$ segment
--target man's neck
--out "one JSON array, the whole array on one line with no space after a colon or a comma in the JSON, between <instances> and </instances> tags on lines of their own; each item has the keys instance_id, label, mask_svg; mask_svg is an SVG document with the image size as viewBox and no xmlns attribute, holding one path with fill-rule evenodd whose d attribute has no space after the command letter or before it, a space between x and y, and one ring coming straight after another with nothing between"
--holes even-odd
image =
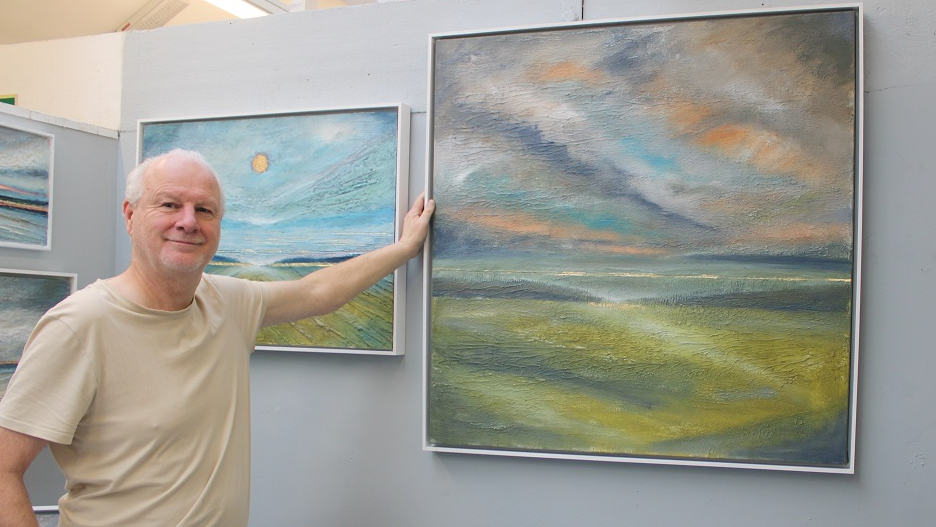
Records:
<instances>
[{"instance_id":1,"label":"man's neck","mask_svg":"<svg viewBox=\"0 0 936 527\"><path fill-rule=\"evenodd\" d=\"M193 301L195 292L201 280L201 274L192 275L181 273L162 279L140 271L131 263L130 267L125 271L111 280L111 284L123 295L130 300L146 308L167 311L179 311L189 306Z\"/></svg>"}]
</instances>

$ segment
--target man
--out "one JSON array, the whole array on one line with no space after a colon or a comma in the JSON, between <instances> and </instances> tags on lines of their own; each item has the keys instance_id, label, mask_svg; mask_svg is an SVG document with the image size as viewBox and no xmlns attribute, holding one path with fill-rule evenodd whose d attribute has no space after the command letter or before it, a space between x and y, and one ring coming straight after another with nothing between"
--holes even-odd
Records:
<instances>
[{"instance_id":1,"label":"man","mask_svg":"<svg viewBox=\"0 0 936 527\"><path fill-rule=\"evenodd\" d=\"M66 476L66 493L60 501L60 525L159 526L246 526L249 494L249 360L258 328L332 312L418 254L426 237L435 203L420 196L405 218L400 241L291 282L255 282L202 273L218 248L224 201L215 173L198 153L176 150L141 163L129 176L122 214L133 245L129 268L116 277L89 285L48 312L35 328L0 408L0 526L36 526L22 474L47 444Z\"/></svg>"}]
</instances>

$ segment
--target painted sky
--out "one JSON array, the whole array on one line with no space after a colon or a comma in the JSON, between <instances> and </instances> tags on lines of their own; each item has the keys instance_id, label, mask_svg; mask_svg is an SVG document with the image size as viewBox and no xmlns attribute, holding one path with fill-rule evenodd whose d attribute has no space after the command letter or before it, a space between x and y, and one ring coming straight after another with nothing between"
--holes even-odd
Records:
<instances>
[{"instance_id":1,"label":"painted sky","mask_svg":"<svg viewBox=\"0 0 936 527\"><path fill-rule=\"evenodd\" d=\"M19 275L0 272L0 298L4 299L0 305L0 354L0 362L18 362L28 338L36 324L44 313L71 293L73 278L63 277Z\"/></svg>"},{"instance_id":2,"label":"painted sky","mask_svg":"<svg viewBox=\"0 0 936 527\"><path fill-rule=\"evenodd\" d=\"M855 107L855 13L843 11L645 23L436 39L434 52L433 193L439 205L434 250L437 257L497 252L653 256L698 254L800 256L835 259L851 258L853 211Z\"/></svg>"},{"instance_id":3,"label":"painted sky","mask_svg":"<svg viewBox=\"0 0 936 527\"><path fill-rule=\"evenodd\" d=\"M178 147L200 151L220 176L227 202L227 210L222 222L222 240L217 255L257 264L267 264L289 258L334 258L361 253L392 242L394 234L397 158L397 108L375 110L157 123L144 123L143 128L143 158Z\"/></svg>"},{"instance_id":4,"label":"painted sky","mask_svg":"<svg viewBox=\"0 0 936 527\"><path fill-rule=\"evenodd\" d=\"M0 244L31 245L45 246L48 242L49 219L47 214L50 197L52 152L51 140L49 137L7 127L0 126Z\"/></svg>"}]
</instances>

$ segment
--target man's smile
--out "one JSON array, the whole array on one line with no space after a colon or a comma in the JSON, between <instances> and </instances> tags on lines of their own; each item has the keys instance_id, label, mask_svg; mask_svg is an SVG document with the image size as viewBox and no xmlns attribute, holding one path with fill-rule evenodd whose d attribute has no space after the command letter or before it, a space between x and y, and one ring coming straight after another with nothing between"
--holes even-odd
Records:
<instances>
[{"instance_id":1,"label":"man's smile","mask_svg":"<svg viewBox=\"0 0 936 527\"><path fill-rule=\"evenodd\" d=\"M167 241L179 244L193 246L199 246L204 244L206 242L202 239L196 240L172 239L167 239Z\"/></svg>"}]
</instances>

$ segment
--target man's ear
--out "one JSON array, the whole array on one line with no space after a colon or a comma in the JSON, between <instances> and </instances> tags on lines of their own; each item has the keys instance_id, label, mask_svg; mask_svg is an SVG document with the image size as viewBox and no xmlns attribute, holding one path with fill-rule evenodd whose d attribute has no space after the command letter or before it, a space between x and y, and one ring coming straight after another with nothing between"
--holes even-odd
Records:
<instances>
[{"instance_id":1,"label":"man's ear","mask_svg":"<svg viewBox=\"0 0 936 527\"><path fill-rule=\"evenodd\" d=\"M127 233L132 235L132 217L135 212L133 206L129 203L131 202L124 200L122 209Z\"/></svg>"}]
</instances>

